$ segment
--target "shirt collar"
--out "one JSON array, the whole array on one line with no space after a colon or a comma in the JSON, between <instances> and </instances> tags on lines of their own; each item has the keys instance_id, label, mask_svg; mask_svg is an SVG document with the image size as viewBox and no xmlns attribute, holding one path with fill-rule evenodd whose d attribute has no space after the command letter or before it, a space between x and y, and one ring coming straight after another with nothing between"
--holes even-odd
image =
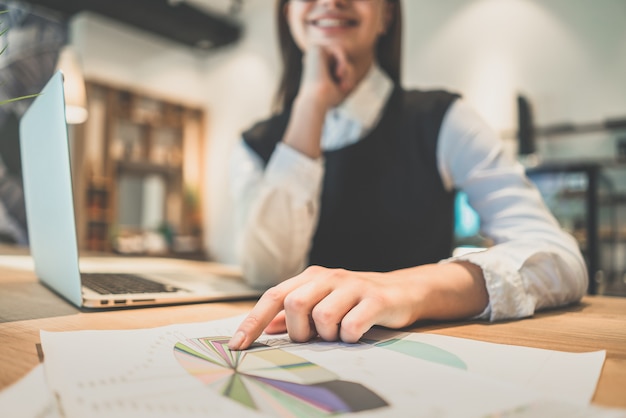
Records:
<instances>
[{"instance_id":1,"label":"shirt collar","mask_svg":"<svg viewBox=\"0 0 626 418\"><path fill-rule=\"evenodd\" d=\"M364 78L355 89L335 110L348 119L358 123L366 131L372 128L378 120L387 101L393 89L393 83L386 73L380 68L378 64L374 63Z\"/></svg>"}]
</instances>

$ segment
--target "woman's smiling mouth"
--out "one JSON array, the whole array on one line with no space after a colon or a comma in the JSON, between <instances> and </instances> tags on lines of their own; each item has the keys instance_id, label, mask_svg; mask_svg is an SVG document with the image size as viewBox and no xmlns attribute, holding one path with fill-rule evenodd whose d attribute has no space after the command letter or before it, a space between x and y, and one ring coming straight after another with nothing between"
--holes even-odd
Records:
<instances>
[{"instance_id":1,"label":"woman's smiling mouth","mask_svg":"<svg viewBox=\"0 0 626 418\"><path fill-rule=\"evenodd\" d=\"M330 17L323 17L309 20L309 25L319 28L342 28L355 27L358 22L353 19L349 19Z\"/></svg>"}]
</instances>

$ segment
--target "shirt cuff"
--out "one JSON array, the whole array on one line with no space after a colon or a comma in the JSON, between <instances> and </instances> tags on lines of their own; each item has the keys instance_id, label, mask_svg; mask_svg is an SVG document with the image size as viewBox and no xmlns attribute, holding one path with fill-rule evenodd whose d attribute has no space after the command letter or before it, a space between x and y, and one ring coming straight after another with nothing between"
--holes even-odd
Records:
<instances>
[{"instance_id":1,"label":"shirt cuff","mask_svg":"<svg viewBox=\"0 0 626 418\"><path fill-rule=\"evenodd\" d=\"M324 171L322 158L313 159L299 152L285 144L279 143L271 157L265 170L265 179L268 184L288 191L294 199L300 202L306 202L310 201L316 197L320 189Z\"/></svg>"}]
</instances>

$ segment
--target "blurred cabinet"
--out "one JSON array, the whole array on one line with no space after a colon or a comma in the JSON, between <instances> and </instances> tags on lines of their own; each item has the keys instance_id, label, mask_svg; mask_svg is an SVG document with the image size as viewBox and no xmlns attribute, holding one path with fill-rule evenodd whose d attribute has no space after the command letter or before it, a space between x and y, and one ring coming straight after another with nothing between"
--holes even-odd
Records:
<instances>
[{"instance_id":1,"label":"blurred cabinet","mask_svg":"<svg viewBox=\"0 0 626 418\"><path fill-rule=\"evenodd\" d=\"M538 166L527 170L528 177L533 181L541 193L546 203L563 228L574 236L579 244L589 272L589 294L598 294L598 289L612 272L612 266L602 261L601 254L601 231L612 229L610 213L613 209L612 204L612 189L602 178L602 166L595 164L555 164Z\"/></svg>"},{"instance_id":2,"label":"blurred cabinet","mask_svg":"<svg viewBox=\"0 0 626 418\"><path fill-rule=\"evenodd\" d=\"M86 200L83 214L85 219L84 224L85 229L84 248L95 251L105 251L109 250L109 226L112 220L110 204L110 186L106 180L95 181L95 179L91 179L86 189Z\"/></svg>"},{"instance_id":3,"label":"blurred cabinet","mask_svg":"<svg viewBox=\"0 0 626 418\"><path fill-rule=\"evenodd\" d=\"M204 254L201 216L204 163L204 149L205 115L202 109L127 89L95 82L87 82L87 91L90 117L85 124L75 126L72 153L78 240L81 249L100 251L114 251L127 254L154 254L203 258Z\"/></svg>"}]
</instances>

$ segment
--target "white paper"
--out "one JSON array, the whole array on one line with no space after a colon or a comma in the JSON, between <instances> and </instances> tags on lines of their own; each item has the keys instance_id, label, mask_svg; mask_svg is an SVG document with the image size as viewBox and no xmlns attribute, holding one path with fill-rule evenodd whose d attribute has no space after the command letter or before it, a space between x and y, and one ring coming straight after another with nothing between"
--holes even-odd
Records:
<instances>
[{"instance_id":1,"label":"white paper","mask_svg":"<svg viewBox=\"0 0 626 418\"><path fill-rule=\"evenodd\" d=\"M20 418L60 418L54 396L46 384L43 365L40 364L19 381L0 392L0 412L3 417Z\"/></svg>"},{"instance_id":2,"label":"white paper","mask_svg":"<svg viewBox=\"0 0 626 418\"><path fill-rule=\"evenodd\" d=\"M285 336L264 336L261 341L315 364L317 373L334 375L336 379L360 384L372 393L372 399L379 395L388 405L359 412L359 416L466 417L484 416L501 411L518 411L529 405L535 405L544 398L562 399L563 390L544 390L565 384L574 387L588 399L595 388L603 354L572 354L497 345L444 337L432 334L401 334L376 330L365 337L384 342L357 345L321 342L292 345ZM291 416L287 407L292 404L268 393L262 383L247 384L254 399L254 407L247 406L224 394L229 388L219 390L199 380L207 375L192 376L181 364L174 354L174 344L198 337L231 336L243 317L237 317L225 320L128 331L85 331L58 333L42 332L41 338L46 358L46 371L52 389L60 395L60 402L67 417L102 416L216 416ZM566 367L578 368L578 361L584 364L579 371L565 378L554 372ZM544 378L548 380L539 392L524 384L533 385ZM385 345L384 340L402 336L402 344ZM443 356L444 362L452 360L453 367L434 360L438 356ZM407 347L418 350L407 354L401 350ZM525 365L503 370L514 363ZM285 368L279 373L286 374L290 369ZM467 367L458 367L459 361Z\"/></svg>"},{"instance_id":3,"label":"white paper","mask_svg":"<svg viewBox=\"0 0 626 418\"><path fill-rule=\"evenodd\" d=\"M575 404L587 405L593 397L607 351L601 351L582 353L573 353L483 342L474 340L424 333L397 334L407 340L429 344L446 350L462 359L468 371L532 388L552 398ZM389 331L375 331L379 334L378 339L388 338Z\"/></svg>"}]
</instances>

